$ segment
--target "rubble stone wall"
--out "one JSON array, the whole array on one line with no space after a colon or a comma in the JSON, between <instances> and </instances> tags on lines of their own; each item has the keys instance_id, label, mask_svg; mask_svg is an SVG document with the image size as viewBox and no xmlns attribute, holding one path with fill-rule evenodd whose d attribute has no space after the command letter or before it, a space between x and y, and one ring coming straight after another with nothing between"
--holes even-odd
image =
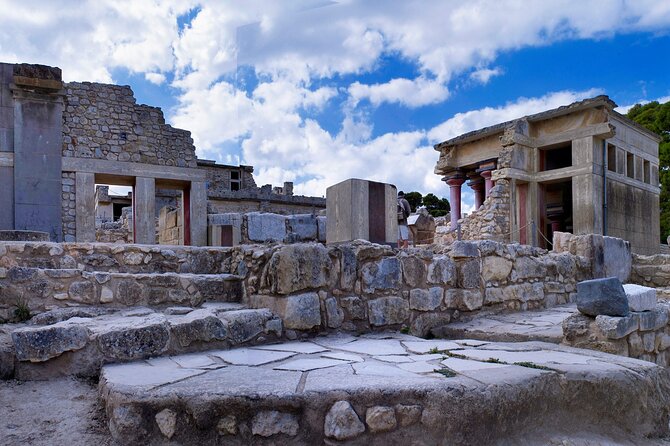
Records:
<instances>
[{"instance_id":1,"label":"rubble stone wall","mask_svg":"<svg viewBox=\"0 0 670 446\"><path fill-rule=\"evenodd\" d=\"M648 287L665 288L670 287L670 255L666 254L659 254L647 256L633 254L632 259L631 282Z\"/></svg>"},{"instance_id":2,"label":"rubble stone wall","mask_svg":"<svg viewBox=\"0 0 670 446\"><path fill-rule=\"evenodd\" d=\"M569 317L563 324L564 338L564 343L576 347L597 350L652 362L665 367L670 366L670 330L669 319L670 305L666 303L659 303L652 311L632 312L626 317L616 317L600 315L595 318L576 313Z\"/></svg>"},{"instance_id":3,"label":"rubble stone wall","mask_svg":"<svg viewBox=\"0 0 670 446\"><path fill-rule=\"evenodd\" d=\"M461 236L463 240L492 240L505 243L510 242L510 227L509 223L510 207L510 198L509 181L505 179L500 179L490 191L488 196L481 207L460 221L461 227Z\"/></svg>"}]
</instances>

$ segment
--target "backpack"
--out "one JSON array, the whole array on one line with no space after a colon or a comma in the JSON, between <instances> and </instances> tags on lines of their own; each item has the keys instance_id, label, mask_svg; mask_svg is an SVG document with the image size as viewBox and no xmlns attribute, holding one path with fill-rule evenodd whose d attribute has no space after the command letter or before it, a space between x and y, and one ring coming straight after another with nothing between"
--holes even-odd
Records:
<instances>
[{"instance_id":1,"label":"backpack","mask_svg":"<svg viewBox=\"0 0 670 446\"><path fill-rule=\"evenodd\" d=\"M400 200L398 200L397 205L397 221L401 221L407 218L408 216L405 209L402 205Z\"/></svg>"}]
</instances>

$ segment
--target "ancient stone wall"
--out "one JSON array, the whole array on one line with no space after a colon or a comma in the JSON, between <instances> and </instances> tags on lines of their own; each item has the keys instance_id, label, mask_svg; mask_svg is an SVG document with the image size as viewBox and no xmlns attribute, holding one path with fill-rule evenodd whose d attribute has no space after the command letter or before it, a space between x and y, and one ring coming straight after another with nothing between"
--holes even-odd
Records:
<instances>
[{"instance_id":1,"label":"ancient stone wall","mask_svg":"<svg viewBox=\"0 0 670 446\"><path fill-rule=\"evenodd\" d=\"M632 266L630 282L650 287L662 288L666 288L670 287L670 255L664 254L659 254L650 256L646 256L633 254L632 259Z\"/></svg>"},{"instance_id":2,"label":"ancient stone wall","mask_svg":"<svg viewBox=\"0 0 670 446\"><path fill-rule=\"evenodd\" d=\"M665 367L670 366L670 329L669 320L670 304L660 302L652 311L632 312L626 317L616 317L600 315L595 318L576 313L564 321L563 327L565 343L575 347L592 349L653 362Z\"/></svg>"},{"instance_id":3,"label":"ancient stone wall","mask_svg":"<svg viewBox=\"0 0 670 446\"><path fill-rule=\"evenodd\" d=\"M490 191L488 196L481 207L473 212L465 218L459 221L461 225L461 234L462 240L492 240L506 243L510 241L510 227L509 223L510 207L510 198L509 181L505 179L500 179Z\"/></svg>"},{"instance_id":4,"label":"ancient stone wall","mask_svg":"<svg viewBox=\"0 0 670 446\"><path fill-rule=\"evenodd\" d=\"M234 233L240 236L235 239L235 244L257 243L271 242L278 243L294 243L312 241L326 242L326 217L311 214L283 215L272 213L249 212L251 213L238 213L210 214L207 221L210 226L210 232L220 230L219 226L232 226Z\"/></svg>"},{"instance_id":5,"label":"ancient stone wall","mask_svg":"<svg viewBox=\"0 0 670 446\"><path fill-rule=\"evenodd\" d=\"M160 211L158 221L158 242L162 245L178 245L183 244L183 225L181 215L181 209L168 206L164 206Z\"/></svg>"},{"instance_id":6,"label":"ancient stone wall","mask_svg":"<svg viewBox=\"0 0 670 446\"><path fill-rule=\"evenodd\" d=\"M130 87L86 82L73 82L65 85L67 93L66 104L63 114L63 156L67 157L88 158L184 167L197 167L193 141L188 131L174 128L166 124L160 108L137 104Z\"/></svg>"}]
</instances>

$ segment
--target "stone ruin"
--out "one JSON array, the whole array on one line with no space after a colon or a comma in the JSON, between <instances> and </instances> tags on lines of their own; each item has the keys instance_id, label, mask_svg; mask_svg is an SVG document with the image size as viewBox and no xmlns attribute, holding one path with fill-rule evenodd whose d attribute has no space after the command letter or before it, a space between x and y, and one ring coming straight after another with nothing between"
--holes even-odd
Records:
<instances>
[{"instance_id":1,"label":"stone ruin","mask_svg":"<svg viewBox=\"0 0 670 446\"><path fill-rule=\"evenodd\" d=\"M280 189L248 187L258 201L225 208L253 177L245 166L220 166L196 158L189 133L166 126L159 109L135 104L130 88L83 83L62 84L56 71L10 70L2 64L2 102L29 109L34 98L63 107L63 144L58 177L62 188L63 234L77 241L54 243L54 232L9 232L0 243L0 378L27 381L46 380L44 386L56 386L60 378L76 376L96 379L110 437L122 444L449 444L549 444L579 432L610 440L659 439L670 434L670 352L670 333L666 287L670 287L670 256L643 256L637 242L595 234L570 234L552 227L550 246L530 246L531 236L515 218L524 189L532 197L546 177L523 180L513 168L535 149L561 143L570 113L584 112L592 121L573 146L595 144L594 135L609 134L609 118L621 120L602 99L527 119L528 123L548 119L559 132L533 132L522 121L483 131L487 137L503 132L505 148L489 159L467 158L466 147L483 133L441 144L440 168L466 163L481 206L459 225L462 241L420 212L414 225L418 246L401 251L396 248L395 186L355 179L333 186L325 201L327 216L316 212L320 202L295 198L290 183ZM133 185L132 206L121 212L121 223L106 220L115 213L113 198L92 186L99 180ZM592 295L603 300L590 311L584 306L585 287L594 282L614 284ZM643 174L652 156L636 154L642 162L640 181L652 195L656 185ZM19 152L13 151L11 168L18 178L24 178ZM265 212L275 205L297 205L292 215ZM446 179L453 192L466 180L457 176ZM450 224L459 223L460 206L453 202ZM618 312L603 310L616 297L620 298ZM545 216L559 217L551 206Z\"/></svg>"}]
</instances>

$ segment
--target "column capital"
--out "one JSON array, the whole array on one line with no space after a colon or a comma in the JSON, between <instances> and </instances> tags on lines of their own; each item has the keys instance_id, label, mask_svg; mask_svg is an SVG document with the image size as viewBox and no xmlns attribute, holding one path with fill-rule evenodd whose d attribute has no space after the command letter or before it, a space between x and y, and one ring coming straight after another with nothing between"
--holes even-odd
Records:
<instances>
[{"instance_id":1,"label":"column capital","mask_svg":"<svg viewBox=\"0 0 670 446\"><path fill-rule=\"evenodd\" d=\"M444 181L451 187L460 187L466 180L467 179L465 175L461 172L454 172L453 174L447 175L442 178L442 181Z\"/></svg>"}]
</instances>

